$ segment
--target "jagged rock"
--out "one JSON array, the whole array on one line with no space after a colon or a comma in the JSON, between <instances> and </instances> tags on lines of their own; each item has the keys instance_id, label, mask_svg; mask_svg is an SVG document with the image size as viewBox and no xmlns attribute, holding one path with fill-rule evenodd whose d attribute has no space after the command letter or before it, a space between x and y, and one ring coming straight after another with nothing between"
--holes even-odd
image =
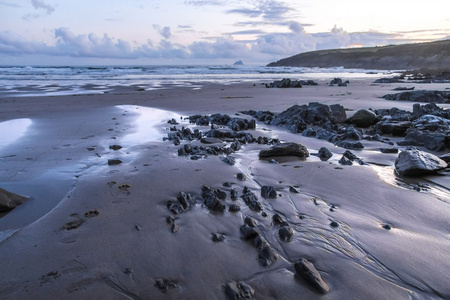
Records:
<instances>
[{"instance_id":1,"label":"jagged rock","mask_svg":"<svg viewBox=\"0 0 450 300\"><path fill-rule=\"evenodd\" d=\"M216 196L212 195L211 195L207 197L206 198L204 201L205 206L212 212L222 213L225 209L225 205L222 204Z\"/></svg>"},{"instance_id":2,"label":"jagged rock","mask_svg":"<svg viewBox=\"0 0 450 300\"><path fill-rule=\"evenodd\" d=\"M289 226L281 226L278 232L281 240L285 242L290 242L294 234L294 230Z\"/></svg>"},{"instance_id":3,"label":"jagged rock","mask_svg":"<svg viewBox=\"0 0 450 300\"><path fill-rule=\"evenodd\" d=\"M446 147L450 147L450 140L449 138L450 134L441 131L433 132L426 130L423 131L413 128L408 129L408 130L404 140L398 142L398 145L403 146L423 146L430 150L435 151L442 151L446 149Z\"/></svg>"},{"instance_id":4,"label":"jagged rock","mask_svg":"<svg viewBox=\"0 0 450 300\"><path fill-rule=\"evenodd\" d=\"M337 135L336 134L336 133L329 131L323 128L319 128L316 132L316 138L319 139L329 141L335 140Z\"/></svg>"},{"instance_id":5,"label":"jagged rock","mask_svg":"<svg viewBox=\"0 0 450 300\"><path fill-rule=\"evenodd\" d=\"M301 88L302 86L300 82L295 80L292 80L288 78L285 78L279 81L275 81L269 84L265 84L266 88Z\"/></svg>"},{"instance_id":6,"label":"jagged rock","mask_svg":"<svg viewBox=\"0 0 450 300\"><path fill-rule=\"evenodd\" d=\"M399 121L385 120L387 121L382 121L378 123L377 124L382 134L391 134L394 136L405 136L406 134L406 130L411 127L412 123L409 121Z\"/></svg>"},{"instance_id":7,"label":"jagged rock","mask_svg":"<svg viewBox=\"0 0 450 300\"><path fill-rule=\"evenodd\" d=\"M226 156L228 157L225 157L221 160L224 162L232 166L236 163L235 158L231 156Z\"/></svg>"},{"instance_id":8,"label":"jagged rock","mask_svg":"<svg viewBox=\"0 0 450 300\"><path fill-rule=\"evenodd\" d=\"M336 123L344 123L347 118L345 109L342 105L338 104L334 104L329 106L332 113L332 120Z\"/></svg>"},{"instance_id":9,"label":"jagged rock","mask_svg":"<svg viewBox=\"0 0 450 300\"><path fill-rule=\"evenodd\" d=\"M426 105L420 105L419 103L415 103L413 106L413 110L412 115L414 119L416 119L424 115L431 115L438 116L443 118L450 119L450 110L441 108L439 107L434 103L424 104Z\"/></svg>"},{"instance_id":10,"label":"jagged rock","mask_svg":"<svg viewBox=\"0 0 450 300\"><path fill-rule=\"evenodd\" d=\"M426 130L435 131L439 129L445 131L450 130L450 120L437 116L433 115L429 115L427 114L428 115L423 115L418 118L412 122L413 127L422 130Z\"/></svg>"},{"instance_id":11,"label":"jagged rock","mask_svg":"<svg viewBox=\"0 0 450 300\"><path fill-rule=\"evenodd\" d=\"M255 219L250 217L246 217L244 220L244 223L249 226L249 227L254 228L258 225L258 223Z\"/></svg>"},{"instance_id":12,"label":"jagged rock","mask_svg":"<svg viewBox=\"0 0 450 300\"><path fill-rule=\"evenodd\" d=\"M28 197L19 195L8 191L4 189L0 188L0 212L13 210L13 209L22 204L30 198Z\"/></svg>"},{"instance_id":13,"label":"jagged rock","mask_svg":"<svg viewBox=\"0 0 450 300\"><path fill-rule=\"evenodd\" d=\"M294 264L295 271L297 276L302 278L317 291L322 294L328 293L330 290L328 283L322 278L320 274L312 263L305 258L301 258L299 261Z\"/></svg>"},{"instance_id":14,"label":"jagged rock","mask_svg":"<svg viewBox=\"0 0 450 300\"><path fill-rule=\"evenodd\" d=\"M262 210L262 206L258 199L256 195L248 189L244 187L244 191L242 196L241 197L246 205L252 210L255 211L260 211Z\"/></svg>"},{"instance_id":15,"label":"jagged rock","mask_svg":"<svg viewBox=\"0 0 450 300\"><path fill-rule=\"evenodd\" d=\"M261 196L264 198L277 198L277 193L274 187L272 186L262 186L261 191Z\"/></svg>"},{"instance_id":16,"label":"jagged rock","mask_svg":"<svg viewBox=\"0 0 450 300\"><path fill-rule=\"evenodd\" d=\"M419 150L413 147L410 147L400 153L397 158L395 162L395 169L397 173L401 176L418 176L430 174L443 169L447 168L447 163L436 156L432 154L425 152Z\"/></svg>"},{"instance_id":17,"label":"jagged rock","mask_svg":"<svg viewBox=\"0 0 450 300\"><path fill-rule=\"evenodd\" d=\"M253 298L253 297L255 293L254 289L245 283L240 281L236 282L237 281L229 281L225 286L224 290L228 297L232 300L236 300L249 299Z\"/></svg>"},{"instance_id":18,"label":"jagged rock","mask_svg":"<svg viewBox=\"0 0 450 300\"><path fill-rule=\"evenodd\" d=\"M279 156L294 156L302 158L307 158L309 155L307 148L303 145L295 143L286 143L282 144L273 146L269 149L265 150L261 150L259 154L259 159L266 159Z\"/></svg>"},{"instance_id":19,"label":"jagged rock","mask_svg":"<svg viewBox=\"0 0 450 300\"><path fill-rule=\"evenodd\" d=\"M185 211L185 210L181 204L178 200L168 200L167 205L167 207L172 213L176 215L177 214L184 213Z\"/></svg>"},{"instance_id":20,"label":"jagged rock","mask_svg":"<svg viewBox=\"0 0 450 300\"><path fill-rule=\"evenodd\" d=\"M359 127L361 127L366 128L376 123L377 119L377 118L376 114L372 111L367 109L360 109L351 117L346 121Z\"/></svg>"},{"instance_id":21,"label":"jagged rock","mask_svg":"<svg viewBox=\"0 0 450 300\"><path fill-rule=\"evenodd\" d=\"M316 136L316 132L313 128L309 127L304 130L303 129L302 136L309 137L314 137Z\"/></svg>"},{"instance_id":22,"label":"jagged rock","mask_svg":"<svg viewBox=\"0 0 450 300\"><path fill-rule=\"evenodd\" d=\"M278 214L274 214L272 218L272 221L275 226L281 225L286 226L288 226L288 223Z\"/></svg>"},{"instance_id":23,"label":"jagged rock","mask_svg":"<svg viewBox=\"0 0 450 300\"><path fill-rule=\"evenodd\" d=\"M195 199L190 195L192 194L187 194L183 192L180 192L177 198L178 202L182 205L183 209L185 210L189 208L194 205L195 205Z\"/></svg>"},{"instance_id":24,"label":"jagged rock","mask_svg":"<svg viewBox=\"0 0 450 300\"><path fill-rule=\"evenodd\" d=\"M241 210L239 209L241 209L239 205L233 204L232 203L229 207L229 212L237 212Z\"/></svg>"},{"instance_id":25,"label":"jagged rock","mask_svg":"<svg viewBox=\"0 0 450 300\"><path fill-rule=\"evenodd\" d=\"M339 135L339 139L344 140L353 140L358 141L362 139L362 133L357 129L351 126L345 129L345 132Z\"/></svg>"},{"instance_id":26,"label":"jagged rock","mask_svg":"<svg viewBox=\"0 0 450 300\"><path fill-rule=\"evenodd\" d=\"M231 200L236 201L239 196L239 192L237 190L233 188L232 190L231 188L230 194Z\"/></svg>"},{"instance_id":27,"label":"jagged rock","mask_svg":"<svg viewBox=\"0 0 450 300\"><path fill-rule=\"evenodd\" d=\"M318 152L318 157L322 160L326 161L332 157L333 155L329 149L325 147L321 147Z\"/></svg>"},{"instance_id":28,"label":"jagged rock","mask_svg":"<svg viewBox=\"0 0 450 300\"><path fill-rule=\"evenodd\" d=\"M423 102L446 103L450 103L450 92L436 91L420 90L415 91L410 91L393 94L387 94L382 97L387 100L404 101Z\"/></svg>"},{"instance_id":29,"label":"jagged rock","mask_svg":"<svg viewBox=\"0 0 450 300\"><path fill-rule=\"evenodd\" d=\"M259 247L258 252L258 260L261 265L265 267L272 265L277 260L278 256L272 248L268 245L264 245L264 246Z\"/></svg>"},{"instance_id":30,"label":"jagged rock","mask_svg":"<svg viewBox=\"0 0 450 300\"><path fill-rule=\"evenodd\" d=\"M175 281L164 279L156 279L155 284L155 285L161 292L166 293L167 293L169 289L175 289L179 288L177 282Z\"/></svg>"},{"instance_id":31,"label":"jagged rock","mask_svg":"<svg viewBox=\"0 0 450 300\"><path fill-rule=\"evenodd\" d=\"M342 165L353 165L353 162L344 156L342 156L340 160L338 162Z\"/></svg>"}]
</instances>

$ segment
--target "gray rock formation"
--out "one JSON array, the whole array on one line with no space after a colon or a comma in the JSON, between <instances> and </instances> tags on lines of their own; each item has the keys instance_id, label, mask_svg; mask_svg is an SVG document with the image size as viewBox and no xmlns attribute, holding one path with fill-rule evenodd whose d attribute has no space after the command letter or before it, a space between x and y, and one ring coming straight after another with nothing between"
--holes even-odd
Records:
<instances>
[{"instance_id":1,"label":"gray rock formation","mask_svg":"<svg viewBox=\"0 0 450 300\"><path fill-rule=\"evenodd\" d=\"M419 150L413 147L410 147L400 153L397 158L395 162L395 169L397 173L401 176L418 176L430 174L434 173L437 171L445 169L447 167L447 163L436 156L432 154L425 152Z\"/></svg>"}]
</instances>

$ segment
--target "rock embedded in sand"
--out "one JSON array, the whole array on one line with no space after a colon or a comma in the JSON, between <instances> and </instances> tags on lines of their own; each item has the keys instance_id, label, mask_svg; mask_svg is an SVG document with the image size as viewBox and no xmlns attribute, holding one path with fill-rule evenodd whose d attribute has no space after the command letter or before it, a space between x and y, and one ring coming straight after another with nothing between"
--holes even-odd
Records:
<instances>
[{"instance_id":1,"label":"rock embedded in sand","mask_svg":"<svg viewBox=\"0 0 450 300\"><path fill-rule=\"evenodd\" d=\"M254 289L247 284L243 282L239 281L231 281L226 284L224 290L228 297L233 300L252 299L255 293Z\"/></svg>"},{"instance_id":2,"label":"rock embedded in sand","mask_svg":"<svg viewBox=\"0 0 450 300\"><path fill-rule=\"evenodd\" d=\"M109 149L116 151L121 149L123 147L119 145L111 145L110 144Z\"/></svg>"},{"instance_id":3,"label":"rock embedded in sand","mask_svg":"<svg viewBox=\"0 0 450 300\"><path fill-rule=\"evenodd\" d=\"M329 285L323 279L320 274L312 263L305 258L301 258L298 262L294 264L295 272L296 270L296 275L302 278L315 289L322 294L329 293L330 289Z\"/></svg>"},{"instance_id":4,"label":"rock embedded in sand","mask_svg":"<svg viewBox=\"0 0 450 300\"><path fill-rule=\"evenodd\" d=\"M265 150L261 150L259 154L259 159L268 159L273 157L286 156L294 156L307 159L306 158L310 155L307 149L304 145L296 143L286 143L282 144L273 146L270 148Z\"/></svg>"},{"instance_id":5,"label":"rock embedded in sand","mask_svg":"<svg viewBox=\"0 0 450 300\"><path fill-rule=\"evenodd\" d=\"M168 289L175 289L179 288L177 282L175 281L170 280L166 279L156 279L155 281L155 285L161 292L166 293L170 290Z\"/></svg>"},{"instance_id":6,"label":"rock embedded in sand","mask_svg":"<svg viewBox=\"0 0 450 300\"><path fill-rule=\"evenodd\" d=\"M118 165L122 163L122 161L118 159L109 159L108 161L108 165L110 166L114 165Z\"/></svg>"},{"instance_id":7,"label":"rock embedded in sand","mask_svg":"<svg viewBox=\"0 0 450 300\"><path fill-rule=\"evenodd\" d=\"M228 157L225 157L221 160L224 162L232 166L235 165L236 161L234 157L230 156L226 156Z\"/></svg>"},{"instance_id":8,"label":"rock embedded in sand","mask_svg":"<svg viewBox=\"0 0 450 300\"><path fill-rule=\"evenodd\" d=\"M347 120L348 122L357 126L358 127L366 128L376 123L377 119L377 115L372 111L367 109L360 109L351 117Z\"/></svg>"},{"instance_id":9,"label":"rock embedded in sand","mask_svg":"<svg viewBox=\"0 0 450 300\"><path fill-rule=\"evenodd\" d=\"M274 187L272 186L262 186L261 191L261 196L264 198L277 198L277 193Z\"/></svg>"},{"instance_id":10,"label":"rock embedded in sand","mask_svg":"<svg viewBox=\"0 0 450 300\"><path fill-rule=\"evenodd\" d=\"M289 191L292 193L298 193L296 194L300 193L300 189L297 187L291 185L290 187L289 185Z\"/></svg>"},{"instance_id":11,"label":"rock embedded in sand","mask_svg":"<svg viewBox=\"0 0 450 300\"><path fill-rule=\"evenodd\" d=\"M395 162L395 169L397 173L401 176L418 176L430 174L434 173L438 171L446 168L448 164L435 155L425 152L419 150L413 147L410 147L400 153L397 158Z\"/></svg>"},{"instance_id":12,"label":"rock embedded in sand","mask_svg":"<svg viewBox=\"0 0 450 300\"><path fill-rule=\"evenodd\" d=\"M321 147L318 152L318 156L321 160L326 161L332 157L333 155L331 151L327 148L325 147Z\"/></svg>"},{"instance_id":13,"label":"rock embedded in sand","mask_svg":"<svg viewBox=\"0 0 450 300\"><path fill-rule=\"evenodd\" d=\"M281 240L285 242L290 242L295 233L293 229L289 226L281 226L278 232Z\"/></svg>"},{"instance_id":14,"label":"rock embedded in sand","mask_svg":"<svg viewBox=\"0 0 450 300\"><path fill-rule=\"evenodd\" d=\"M30 198L28 197L22 196L8 191L4 189L0 188L0 212L4 211L8 211L12 210L18 206L22 204Z\"/></svg>"},{"instance_id":15,"label":"rock embedded in sand","mask_svg":"<svg viewBox=\"0 0 450 300\"><path fill-rule=\"evenodd\" d=\"M260 202L258 200L257 196L246 187L245 186L243 193L243 195L241 196L245 204L252 210L257 212L262 210L262 206Z\"/></svg>"}]
</instances>

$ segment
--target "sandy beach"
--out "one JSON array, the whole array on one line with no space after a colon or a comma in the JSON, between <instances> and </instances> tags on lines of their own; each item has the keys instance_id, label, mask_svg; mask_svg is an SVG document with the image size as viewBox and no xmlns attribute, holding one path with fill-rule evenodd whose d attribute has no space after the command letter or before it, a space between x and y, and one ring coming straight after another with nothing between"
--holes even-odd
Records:
<instances>
[{"instance_id":1,"label":"sandy beach","mask_svg":"<svg viewBox=\"0 0 450 300\"><path fill-rule=\"evenodd\" d=\"M394 174L394 163L399 154L379 152L387 144L363 139L364 150L351 150L366 163L348 166L338 163L345 149L326 141L295 134L282 127L271 126L256 120L256 129L245 130L255 136L302 144L314 155L324 146L334 155L326 162L313 155L305 159L290 159L278 162L259 160L259 152L272 146L255 143L243 144L242 149L233 153L235 165L223 161L226 155L211 155L195 160L188 156L178 156L178 150L185 145L206 145L197 140L182 140L179 146L165 139L173 126L198 129L205 133L211 128L189 123L188 116L221 113L250 120L251 116L241 113L246 110L281 112L296 104L320 103L328 105L341 104L350 118L359 109L397 108L412 111L414 102L381 99L399 85L427 90L447 90L450 84L427 84L403 83L373 84L373 80L355 79L347 86L330 86L322 79L317 86L305 86L300 89L268 89L258 82L227 85L207 84L200 88L180 87L139 92L136 87L118 87L106 94L44 97L0 97L0 125L23 118L23 132L0 147L0 188L31 198L0 219L0 299L232 299L229 282L246 283L255 299L450 299L450 237L450 176L447 168L442 174L403 179ZM322 294L297 274L295 265L302 257L311 262L329 287L329 292ZM213 212L204 205L204 193L227 194L220 202L226 208L221 212ZM168 207L181 193L191 194L192 202L176 215ZM250 190L262 205L261 211L251 210L241 196ZM274 198L260 196L263 186L275 187ZM259 239L246 235L245 229L256 231ZM437 152L418 147L436 155L444 155L445 151ZM236 200L230 196L233 190L240 192ZM284 238L282 228L289 230L291 236ZM229 211L232 205L240 206L240 211ZM231 141L225 140L218 144L227 147ZM394 144L402 138L389 137ZM443 108L450 108L450 104L438 104ZM173 118L178 124L166 123ZM269 253L260 252L265 247Z\"/></svg>"}]
</instances>

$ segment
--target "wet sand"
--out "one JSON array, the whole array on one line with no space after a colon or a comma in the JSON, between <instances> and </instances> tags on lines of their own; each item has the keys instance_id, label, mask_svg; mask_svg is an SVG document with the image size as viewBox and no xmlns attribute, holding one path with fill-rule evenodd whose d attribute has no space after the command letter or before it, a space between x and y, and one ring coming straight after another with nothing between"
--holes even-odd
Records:
<instances>
[{"instance_id":1,"label":"wet sand","mask_svg":"<svg viewBox=\"0 0 450 300\"><path fill-rule=\"evenodd\" d=\"M325 82L299 89L266 89L261 84L207 85L199 89L180 87L166 90L140 91L124 88L102 95L1 98L0 122L17 119L30 119L31 123L20 138L0 148L0 187L31 199L0 219L0 254L2 258L0 296L6 299L227 299L224 285L231 281L243 281L254 289L254 299L293 299L301 295L306 299L450 299L448 270L450 266L450 205L450 176L429 176L411 180L397 178L394 174L395 154L383 154L376 150L386 145L373 141L363 141L364 151L354 151L367 165L342 166L337 162L345 150L325 141L309 138L258 122L251 134L304 144L312 154L324 145L335 155L325 163L313 155L304 160L290 160L277 164L259 160L258 152L270 146L255 144L243 145L243 149L233 154L237 163L232 166L221 161L222 155L196 160L176 155L179 147L163 139L171 126L166 121L174 117L182 125L205 131L209 128L193 126L180 118L194 114L235 113L248 109L280 112L295 104L305 104L316 101L329 105L340 104L347 108L348 117L359 108L399 108L412 111L412 102L393 102L379 98L396 87L418 84L374 84L367 80L353 80L348 87L326 86ZM248 216L257 224L254 228L275 253L276 260L268 266L263 265L253 240L244 240L240 229ZM331 290L322 296L302 278L295 276L294 265L302 257L312 262ZM224 191L228 196L221 202L228 208L222 213L212 213L201 204L203 185ZM263 207L262 212L251 211L240 198L234 201L229 197L232 188L242 193L245 186L256 194ZM167 206L168 200L176 200L180 192L190 193L197 202L183 213L172 215ZM289 242L280 238L280 225L273 220L274 214L279 214L295 233ZM260 197L261 186L274 186L277 192L275 200ZM446 89L447 84L420 85L420 89ZM238 204L242 209L236 212L227 211L231 204ZM214 233L224 237L223 241L212 241ZM111 159L121 160L117 165L107 165ZM246 181L237 179L238 172L246 175ZM297 186L299 193L290 192L289 186ZM418 191L413 188L415 183L425 187ZM121 150L110 149L114 145L121 145Z\"/></svg>"}]
</instances>

